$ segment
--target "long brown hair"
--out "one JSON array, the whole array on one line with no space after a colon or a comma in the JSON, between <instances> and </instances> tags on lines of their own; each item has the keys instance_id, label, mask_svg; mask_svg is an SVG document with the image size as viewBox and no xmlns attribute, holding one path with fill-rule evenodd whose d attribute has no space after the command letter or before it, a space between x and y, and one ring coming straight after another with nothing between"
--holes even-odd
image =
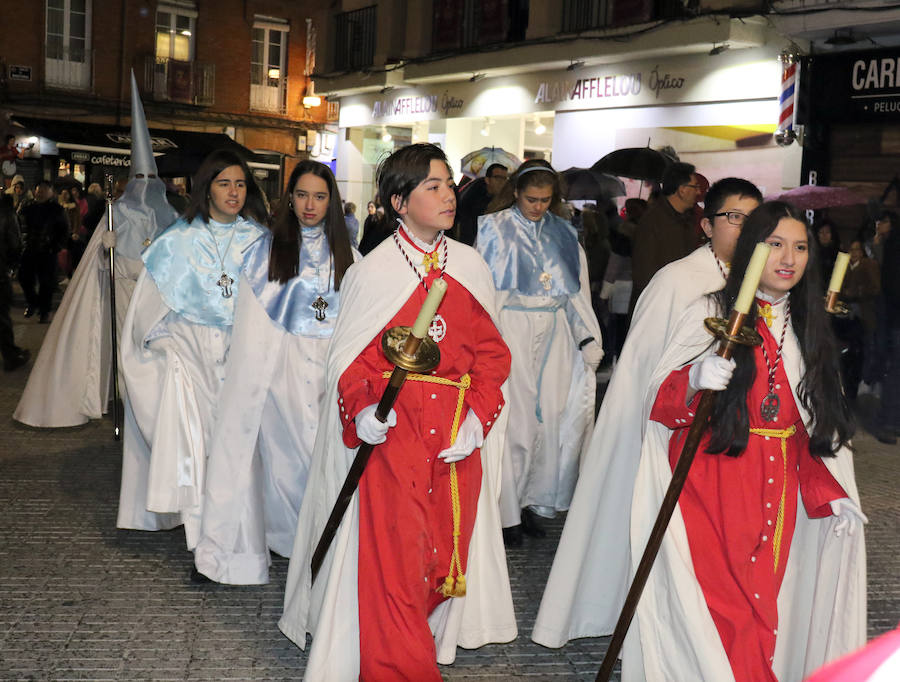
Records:
<instances>
[{"instance_id":1,"label":"long brown hair","mask_svg":"<svg viewBox=\"0 0 900 682\"><path fill-rule=\"evenodd\" d=\"M514 173L510 175L507 181L487 207L487 212L491 213L506 209L516 203L516 193L532 186L552 186L553 194L548 210L553 213L568 220L568 217L562 206L562 182L559 176L549 163L542 159L531 159L522 163ZM527 169L536 167L542 169L525 172Z\"/></svg>"},{"instance_id":2,"label":"long brown hair","mask_svg":"<svg viewBox=\"0 0 900 682\"><path fill-rule=\"evenodd\" d=\"M213 181L223 171L230 166L240 166L244 174L246 186L246 199L239 215L252 219L263 225L267 224L268 218L263 194L244 160L232 151L220 149L212 152L204 159L193 178L191 199L183 215L185 221L192 222L199 214L206 223L210 221L209 202L209 192Z\"/></svg>"},{"instance_id":3,"label":"long brown hair","mask_svg":"<svg viewBox=\"0 0 900 682\"><path fill-rule=\"evenodd\" d=\"M322 163L304 159L296 166L290 176L271 227L273 238L269 262L269 280L285 283L299 274L299 253L302 240L299 222L292 208L292 195L298 181L304 174L312 174L324 180L329 190L329 202L324 221L324 231L330 252L334 269L334 290L338 291L343 277L347 269L353 262L352 250L344 218L341 200L335 179L330 169Z\"/></svg>"}]
</instances>

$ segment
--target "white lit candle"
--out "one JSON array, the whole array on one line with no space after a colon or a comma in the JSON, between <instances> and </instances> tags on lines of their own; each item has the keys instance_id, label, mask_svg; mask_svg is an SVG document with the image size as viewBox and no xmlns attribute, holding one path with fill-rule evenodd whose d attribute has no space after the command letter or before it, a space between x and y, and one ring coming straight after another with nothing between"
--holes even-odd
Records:
<instances>
[{"instance_id":1,"label":"white lit candle","mask_svg":"<svg viewBox=\"0 0 900 682\"><path fill-rule=\"evenodd\" d=\"M748 314L755 297L761 276L772 248L767 244L760 241L756 246L746 270L738 296L734 306L734 310L743 314Z\"/></svg>"},{"instance_id":2,"label":"white lit candle","mask_svg":"<svg viewBox=\"0 0 900 682\"><path fill-rule=\"evenodd\" d=\"M828 288L828 292L840 292L842 285L849 263L849 254L845 252L838 252Z\"/></svg>"},{"instance_id":3,"label":"white lit candle","mask_svg":"<svg viewBox=\"0 0 900 682\"><path fill-rule=\"evenodd\" d=\"M443 279L437 278L433 282L426 298L411 330L411 334L419 339L423 339L446 292L447 288L447 284Z\"/></svg>"}]
</instances>

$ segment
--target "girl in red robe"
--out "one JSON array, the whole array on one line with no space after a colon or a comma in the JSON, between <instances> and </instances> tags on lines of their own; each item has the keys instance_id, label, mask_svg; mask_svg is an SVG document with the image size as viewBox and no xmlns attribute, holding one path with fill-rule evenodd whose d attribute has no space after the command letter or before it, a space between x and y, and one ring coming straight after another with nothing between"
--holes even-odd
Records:
<instances>
[{"instance_id":1,"label":"girl in red robe","mask_svg":"<svg viewBox=\"0 0 900 682\"><path fill-rule=\"evenodd\" d=\"M866 518L822 461L848 443L854 426L840 386L836 347L824 307L815 242L801 213L786 203L770 202L757 209L744 224L726 287L712 296L722 312L732 307L756 242L765 241L772 249L759 284L757 303L744 324L754 326L764 340L760 347L739 347L731 361L712 355L671 372L659 388L649 418L672 430L669 446L669 463L673 469L681 452L701 390L720 390L709 428L703 438L679 500L694 571L736 681L776 681L773 665L779 625L778 600L798 513L813 519L836 515L847 522L841 531L853 532ZM803 364L798 372L788 371L781 357L787 335L796 335ZM800 375L799 385L791 385L790 374Z\"/></svg>"}]
</instances>

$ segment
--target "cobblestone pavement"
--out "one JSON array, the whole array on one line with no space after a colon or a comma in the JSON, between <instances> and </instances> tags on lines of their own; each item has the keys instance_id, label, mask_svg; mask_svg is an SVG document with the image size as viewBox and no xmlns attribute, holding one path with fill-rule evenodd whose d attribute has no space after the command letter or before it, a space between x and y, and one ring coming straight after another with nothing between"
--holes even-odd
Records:
<instances>
[{"instance_id":1,"label":"cobblestone pavement","mask_svg":"<svg viewBox=\"0 0 900 682\"><path fill-rule=\"evenodd\" d=\"M71 429L35 430L11 421L11 415L28 375L25 369L0 376L0 653L0 680L253 680L300 679L306 656L281 634L276 624L281 612L287 560L274 558L270 585L250 588L192 584L188 578L192 561L181 530L152 533L116 530L115 523L120 471L120 446L112 440L109 418ZM561 519L551 523L546 540L526 540L523 548L509 552L508 558L520 636L512 643L459 652L455 665L441 668L446 680L593 680L609 639L582 639L559 650L544 649L528 639L562 525ZM869 565L869 636L894 628L900 618L900 500L896 494L900 471L900 447L882 446L864 431L857 437L857 475L865 509L871 521L867 530ZM18 342L36 353L46 327L21 318L21 309L13 309ZM860 406L863 417L872 413L873 398L863 395Z\"/></svg>"}]
</instances>

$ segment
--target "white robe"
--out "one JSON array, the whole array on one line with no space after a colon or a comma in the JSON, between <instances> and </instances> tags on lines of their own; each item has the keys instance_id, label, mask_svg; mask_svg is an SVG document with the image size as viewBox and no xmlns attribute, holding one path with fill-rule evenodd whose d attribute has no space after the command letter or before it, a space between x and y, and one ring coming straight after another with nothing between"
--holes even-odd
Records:
<instances>
[{"instance_id":1,"label":"white robe","mask_svg":"<svg viewBox=\"0 0 900 682\"><path fill-rule=\"evenodd\" d=\"M106 230L105 218L96 228L66 290L45 336L13 418L31 426L49 428L76 426L101 417L107 410L111 381L111 350L109 284L109 260L100 238ZM117 332L120 337L122 325L136 281L143 268L143 261L128 258L117 251L115 259ZM120 382L120 389L124 390L124 382Z\"/></svg>"},{"instance_id":2,"label":"white robe","mask_svg":"<svg viewBox=\"0 0 900 682\"><path fill-rule=\"evenodd\" d=\"M607 389L587 450L582 460L578 481L532 634L533 641L548 647L560 647L570 639L612 634L632 576L628 550L631 498L638 467L643 425L643 399L653 371L675 331L675 324L687 305L701 295L721 288L725 282L710 249L704 245L685 258L667 265L654 276L638 300L629 333Z\"/></svg>"},{"instance_id":3,"label":"white robe","mask_svg":"<svg viewBox=\"0 0 900 682\"><path fill-rule=\"evenodd\" d=\"M337 382L344 371L409 298L419 282L393 241L388 239L347 271L341 287L341 310L326 362L326 387L310 476L302 506L287 580L284 613L278 625L284 634L304 649L308 632L314 636L304 679L340 682L358 679L360 667L357 582L358 560L358 495L354 495L324 561L315 584L311 585L310 559L356 451L343 445L337 398ZM505 416L504 411L482 446L482 485L467 564L466 597L449 599L437 607L428 620L436 638L437 662L445 664L453 663L457 646L476 648L490 642L503 642L515 639L517 633L497 507ZM448 239L447 273L467 288L496 322L497 318L496 291L485 263L472 248Z\"/></svg>"},{"instance_id":4,"label":"white robe","mask_svg":"<svg viewBox=\"0 0 900 682\"><path fill-rule=\"evenodd\" d=\"M509 418L503 467L503 482L500 505L503 527L518 526L522 507L533 507L540 515L551 516L569 508L578 475L579 463L593 427L597 376L584 362L577 345L583 339L575 337L565 306L545 311L544 307L555 307L551 297L524 296L508 291L501 291L500 331L511 352L512 362L509 384ZM587 332L598 344L602 344L600 327L591 305L587 263L583 249L579 246L580 290L567 300Z\"/></svg>"},{"instance_id":5,"label":"white robe","mask_svg":"<svg viewBox=\"0 0 900 682\"><path fill-rule=\"evenodd\" d=\"M125 321L121 347L121 371L130 390L126 419L122 480L117 527L152 531L184 523L188 547L192 549L198 541L207 449L211 441L218 396L225 378L225 365L232 330L193 323L171 310L163 300L152 277L145 270L140 277Z\"/></svg>"},{"instance_id":6,"label":"white robe","mask_svg":"<svg viewBox=\"0 0 900 682\"><path fill-rule=\"evenodd\" d=\"M798 682L825 663L864 644L866 632L866 572L863 530L851 535L835 536L836 516L810 520L798 500L796 524L783 582L778 595L779 620L773 668L781 682ZM637 609L623 649L622 682L645 680L701 680L723 682L735 679L694 571L683 518L676 507ZM706 297L695 300L679 319L674 336L653 373L643 401L645 433L633 498L631 521L631 559L637 566L672 475L667 452L672 431L648 418L660 385L669 374L701 354L713 352L702 319L716 312ZM800 413L808 429L811 422L796 394L804 368L796 336L790 328L785 337L782 359ZM854 501L859 502L851 453L845 447L834 457L821 458L833 476Z\"/></svg>"}]
</instances>

